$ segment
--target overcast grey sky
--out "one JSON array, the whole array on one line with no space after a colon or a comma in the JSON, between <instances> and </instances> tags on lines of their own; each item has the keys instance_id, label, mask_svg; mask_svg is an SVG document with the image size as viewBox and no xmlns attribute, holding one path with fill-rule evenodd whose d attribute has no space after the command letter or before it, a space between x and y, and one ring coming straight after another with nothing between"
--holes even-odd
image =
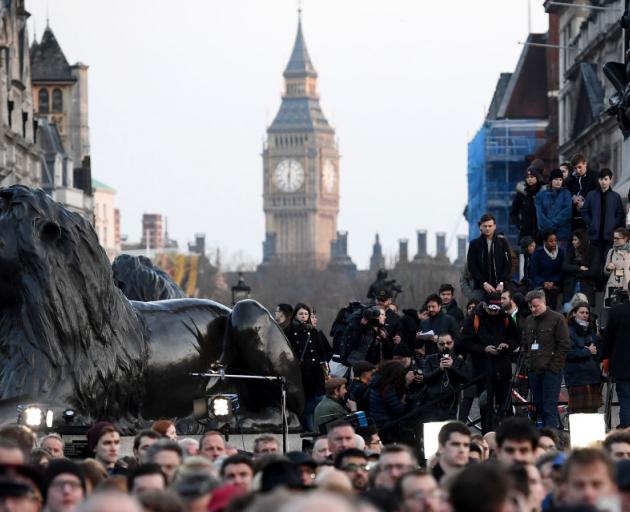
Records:
<instances>
[{"instance_id":1,"label":"overcast grey sky","mask_svg":"<svg viewBox=\"0 0 630 512\"><path fill-rule=\"evenodd\" d=\"M162 0L26 0L31 16L30 30L41 37L49 13L50 25L71 64L80 61L89 65L89 101L93 176L118 190L117 203L122 215L122 230L132 240L139 239L142 212L155 212L167 215L170 234L183 248L196 232L206 232L209 246L218 246L255 263L261 259L264 230L261 151L265 131L280 106L283 71L291 51L297 28L297 0L193 0L177 2ZM375 232L379 232L386 254L395 254L399 238L410 238L410 254L415 253L415 229L429 229L429 250L433 251L435 231L467 232L461 213L466 203L466 144L481 124L500 72L513 71L527 34L527 0L303 0L303 28L308 50L318 73L322 109L336 129L342 156L340 168L341 206L337 228L349 231L349 252L360 268L367 265ZM548 21L540 0L531 0L532 31L545 33Z\"/></svg>"}]
</instances>

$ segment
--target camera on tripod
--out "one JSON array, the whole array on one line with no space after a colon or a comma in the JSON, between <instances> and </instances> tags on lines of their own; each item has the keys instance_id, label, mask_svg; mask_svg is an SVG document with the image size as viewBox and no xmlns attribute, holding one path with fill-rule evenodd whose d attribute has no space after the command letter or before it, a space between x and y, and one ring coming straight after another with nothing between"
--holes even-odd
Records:
<instances>
[{"instance_id":1,"label":"camera on tripod","mask_svg":"<svg viewBox=\"0 0 630 512\"><path fill-rule=\"evenodd\" d=\"M370 307L363 311L362 316L367 322L369 325L374 327L379 325L379 320L381 313L380 308L376 307Z\"/></svg>"},{"instance_id":2,"label":"camera on tripod","mask_svg":"<svg viewBox=\"0 0 630 512\"><path fill-rule=\"evenodd\" d=\"M630 296L629 291L623 288L619 288L609 287L609 297L604 300L604 307L611 308L619 304L625 303L630 300Z\"/></svg>"}]
</instances>

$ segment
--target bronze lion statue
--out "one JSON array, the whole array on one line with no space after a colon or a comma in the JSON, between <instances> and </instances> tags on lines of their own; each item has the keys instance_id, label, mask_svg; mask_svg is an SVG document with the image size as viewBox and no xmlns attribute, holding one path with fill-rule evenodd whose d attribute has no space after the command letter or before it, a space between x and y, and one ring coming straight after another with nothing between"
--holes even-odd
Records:
<instances>
[{"instance_id":1,"label":"bronze lion statue","mask_svg":"<svg viewBox=\"0 0 630 512\"><path fill-rule=\"evenodd\" d=\"M130 301L115 284L110 264L91 224L79 215L64 208L41 190L17 185L0 189L0 376L0 422L15 421L17 404L42 403L51 407L57 418L65 408L73 408L87 422L106 418L120 422L132 429L160 417L182 418L191 413L193 399L204 394L208 380L189 377L190 372L204 372L216 360L229 360L228 370L246 373L270 372L287 378L289 410L299 414L303 405L303 393L299 366L281 330L262 306L253 300L239 302L233 310L210 300L194 299L177 299L149 302ZM243 391L241 402L245 408L256 412L269 405L275 391L269 385Z\"/></svg>"}]
</instances>

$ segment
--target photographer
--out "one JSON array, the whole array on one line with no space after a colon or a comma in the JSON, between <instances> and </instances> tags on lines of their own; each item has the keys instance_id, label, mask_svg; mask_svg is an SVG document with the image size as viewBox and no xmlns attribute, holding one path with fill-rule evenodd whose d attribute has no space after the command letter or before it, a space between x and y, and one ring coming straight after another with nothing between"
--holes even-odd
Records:
<instances>
[{"instance_id":1,"label":"photographer","mask_svg":"<svg viewBox=\"0 0 630 512\"><path fill-rule=\"evenodd\" d=\"M606 284L605 295L605 303L609 308L610 299L616 289L627 290L630 279L630 255L629 234L627 228L616 228L613 233L613 246L609 251L605 259L604 274L609 276Z\"/></svg>"},{"instance_id":2,"label":"photographer","mask_svg":"<svg viewBox=\"0 0 630 512\"><path fill-rule=\"evenodd\" d=\"M464 358L454 350L456 344L449 333L438 336L437 344L439 352L428 356L424 362L424 392L422 396L422 403L439 401L422 414L423 421L444 421L456 419L457 409L459 398L459 392L458 387L468 381L469 376L466 367Z\"/></svg>"},{"instance_id":3,"label":"photographer","mask_svg":"<svg viewBox=\"0 0 630 512\"><path fill-rule=\"evenodd\" d=\"M619 414L620 424L618 428L630 428L630 343L628 343L628 333L630 333L630 302L626 301L611 308L610 312L607 327L604 333L604 357L610 360L609 372L612 379L615 383L620 409Z\"/></svg>"},{"instance_id":4,"label":"photographer","mask_svg":"<svg viewBox=\"0 0 630 512\"><path fill-rule=\"evenodd\" d=\"M385 310L379 307L371 307L363 310L359 329L353 335L351 343L352 349L348 357L348 362L353 366L360 361L368 361L374 364L378 364L386 359L385 352L391 355L392 351L391 346L385 347L388 342L387 332L385 330L385 321L386 317Z\"/></svg>"},{"instance_id":5,"label":"photographer","mask_svg":"<svg viewBox=\"0 0 630 512\"><path fill-rule=\"evenodd\" d=\"M461 348L471 354L473 367L473 378L485 375L486 378L477 384L477 389L479 396L485 390L487 395L486 406L481 408L482 430L484 434L492 430L505 413L505 405L509 397L512 373L511 364L511 354L518 346L518 332L514 321L502 310L500 293L495 292L488 295L487 301L479 303L474 315L466 320L462 332Z\"/></svg>"}]
</instances>

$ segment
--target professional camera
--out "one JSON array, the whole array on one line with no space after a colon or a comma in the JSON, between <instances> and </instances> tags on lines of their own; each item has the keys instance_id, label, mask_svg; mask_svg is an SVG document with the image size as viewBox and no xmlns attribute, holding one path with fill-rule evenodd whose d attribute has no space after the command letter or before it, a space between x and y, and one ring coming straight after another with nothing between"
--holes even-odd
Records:
<instances>
[{"instance_id":1,"label":"professional camera","mask_svg":"<svg viewBox=\"0 0 630 512\"><path fill-rule=\"evenodd\" d=\"M623 288L609 288L609 296L604 302L605 307L610 308L616 305L628 302L630 300L630 296L627 290Z\"/></svg>"},{"instance_id":2,"label":"professional camera","mask_svg":"<svg viewBox=\"0 0 630 512\"><path fill-rule=\"evenodd\" d=\"M379 326L379 320L381 312L380 308L375 307L371 307L364 310L362 314L363 319L367 321L369 326Z\"/></svg>"}]
</instances>

